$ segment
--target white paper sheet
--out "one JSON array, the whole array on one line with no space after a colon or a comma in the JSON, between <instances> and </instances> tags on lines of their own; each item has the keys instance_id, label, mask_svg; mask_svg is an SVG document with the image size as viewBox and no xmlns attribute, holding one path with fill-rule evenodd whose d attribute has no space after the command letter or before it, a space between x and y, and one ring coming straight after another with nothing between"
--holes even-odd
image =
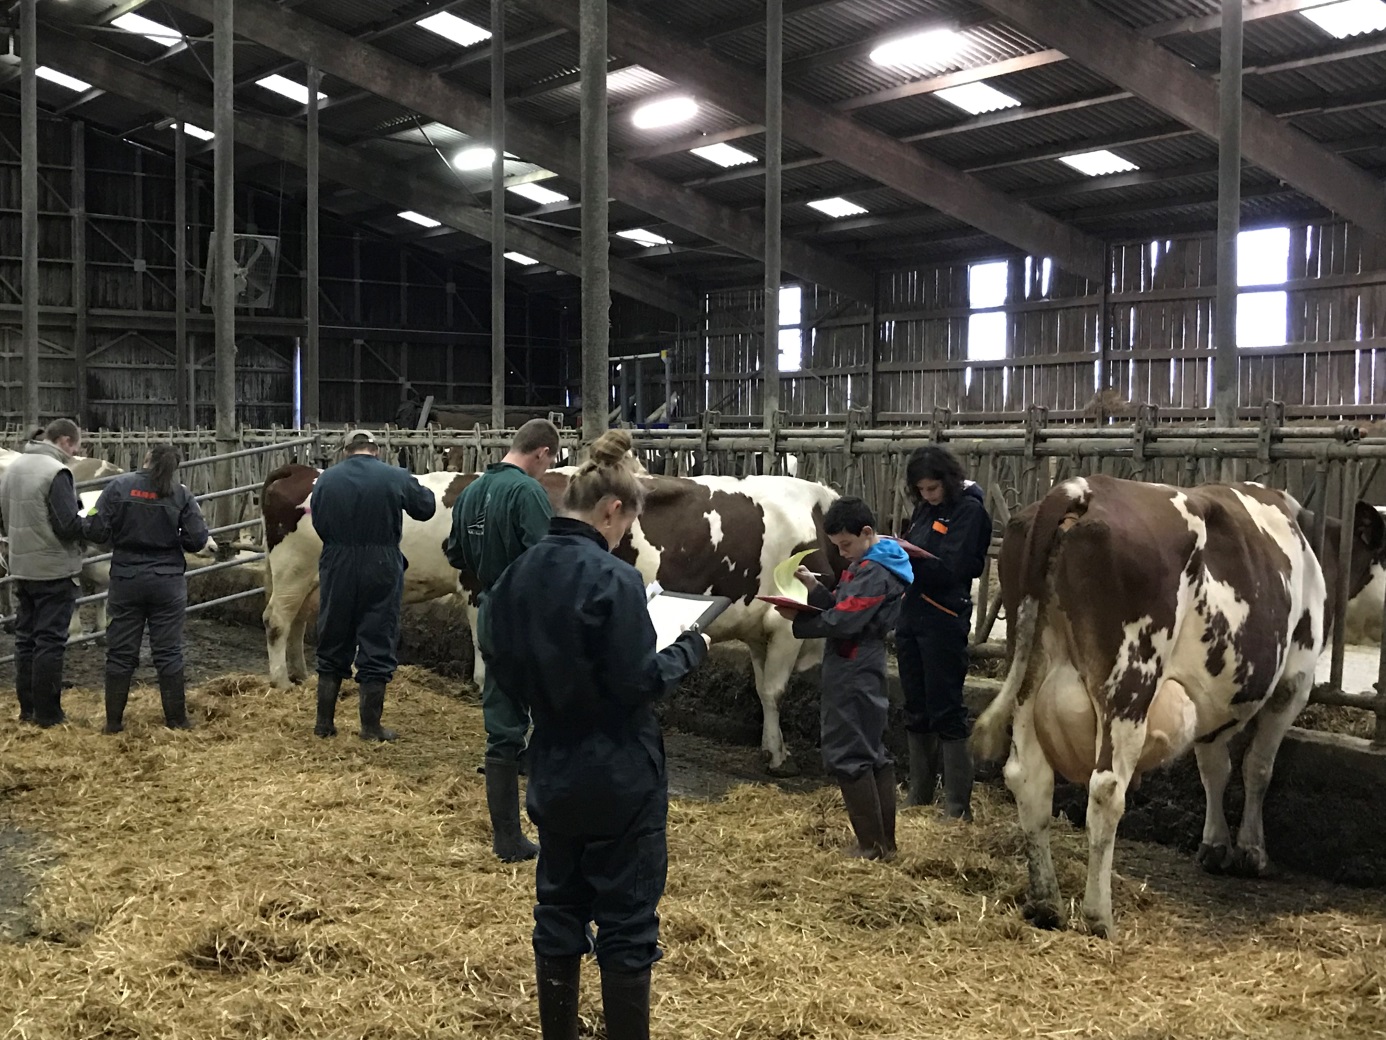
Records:
<instances>
[{"instance_id":1,"label":"white paper sheet","mask_svg":"<svg viewBox=\"0 0 1386 1040\"><path fill-rule=\"evenodd\" d=\"M705 599L689 599L660 594L649 600L648 610L656 632L657 650L663 650L673 643L685 628L697 621L708 608L710 602Z\"/></svg>"}]
</instances>

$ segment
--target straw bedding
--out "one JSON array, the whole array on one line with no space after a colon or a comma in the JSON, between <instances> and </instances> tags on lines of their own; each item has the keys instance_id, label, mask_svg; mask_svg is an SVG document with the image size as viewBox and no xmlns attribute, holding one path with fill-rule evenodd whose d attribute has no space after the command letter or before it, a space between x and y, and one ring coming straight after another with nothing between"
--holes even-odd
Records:
<instances>
[{"instance_id":1,"label":"straw bedding","mask_svg":"<svg viewBox=\"0 0 1386 1040\"><path fill-rule=\"evenodd\" d=\"M227 675L192 692L193 734L164 731L152 689L136 690L122 737L100 737L98 696L86 690L67 696L74 724L49 733L0 722L0 812L40 847L24 869L42 873L30 898L31 938L0 946L0 1035L21 1037L204 1038L538 1037L529 940L533 866L505 866L491 858L482 780L474 771L483 745L479 711L431 673L408 667L391 688L386 717L404 736L394 747L365 746L345 724L333 742L311 737L311 692L275 693L257 676ZM847 861L837 853L848 832L835 791L792 794L772 786L744 786L720 802L676 801L670 813L670 885L662 907L667 957L656 970L654 1029L660 1037L822 1040L849 1038L1109 1037L1136 1040L1237 1037L1386 1036L1386 917L1378 896L1299 879L1253 885L1202 877L1185 857L1155 846L1121 844L1115 890L1121 939L1110 945L1075 932L1036 933L1016 913L1025 875L1013 809L996 790L979 790L977 826L948 825L917 809L900 817L901 858L891 865ZM1065 895L1080 895L1085 855L1081 834L1059 821L1054 844ZM602 1036L595 969L584 972L584 1037ZM338 723L355 714L348 698Z\"/></svg>"}]
</instances>

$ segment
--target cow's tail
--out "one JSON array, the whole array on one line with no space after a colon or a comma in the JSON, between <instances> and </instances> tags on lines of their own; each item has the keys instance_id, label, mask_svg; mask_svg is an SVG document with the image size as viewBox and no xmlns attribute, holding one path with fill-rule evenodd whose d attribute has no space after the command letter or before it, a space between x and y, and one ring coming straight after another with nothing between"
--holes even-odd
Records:
<instances>
[{"instance_id":1,"label":"cow's tail","mask_svg":"<svg viewBox=\"0 0 1386 1040\"><path fill-rule=\"evenodd\" d=\"M1032 669L1038 635L1041 629L1057 545L1061 534L1072 522L1085 513L1091 497L1091 490L1085 480L1074 480L1057 487L1042 501L1026 535L1021 594L1015 625L1012 660L1000 692L975 723L971 740L972 751L980 761L1000 760L1008 748L1008 728Z\"/></svg>"}]
</instances>

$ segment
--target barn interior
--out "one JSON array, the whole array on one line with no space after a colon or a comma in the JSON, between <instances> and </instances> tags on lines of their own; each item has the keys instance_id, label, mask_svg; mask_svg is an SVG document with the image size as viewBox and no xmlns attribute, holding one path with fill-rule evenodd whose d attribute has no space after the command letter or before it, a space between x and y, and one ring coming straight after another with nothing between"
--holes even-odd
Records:
<instances>
[{"instance_id":1,"label":"barn interior","mask_svg":"<svg viewBox=\"0 0 1386 1040\"><path fill-rule=\"evenodd\" d=\"M460 608L447 600L408 607L399 712L417 734L395 759L358 748L305 747L311 695L271 689L264 658L266 547L258 507L267 474L289 462L325 466L336 458L346 429L377 432L387 458L416 472L465 471L499 460L519 423L549 416L575 459L600 429L627 426L650 473L679 477L788 474L866 498L891 530L908 515L904 461L913 448L944 442L985 490L996 538L975 598L969 702L994 697L1007 666L995 557L1009 518L1060 481L1094 473L1187 486L1250 479L1287 490L1314 513L1305 536L1322 557L1331 522L1386 503L1386 0L15 0L0 19L0 426L15 449L37 425L72 416L88 453L132 470L153 442L174 441L187 459L183 480L203 499L222 556L189 574L197 731L185 741L138 720L118 745L100 744L101 621L87 618L69 653L73 725L60 735L0 724L0 1016L20 1036L536 1036L526 918L533 877L492 863L471 775L480 733L470 635ZM666 988L659 993L666 1036L851 1037L1386 1035L1386 660L1382 653L1386 557L1363 588L1343 581L1311 704L1283 748L1268 802L1271 855L1284 873L1251 883L1201 876L1189 855L1200 841L1202 793L1190 759L1133 792L1118 851L1120 937L1114 945L1025 926L1017 907L1025 888L1015 810L993 769L971 835L915 811L900 818L906 847L889 877L833 858L846 824L832 815L816 752L816 672L795 675L782 714L801 777L768 778L757 750L762 713L744 647L718 646L713 664L665 706L675 798ZM1061 877L1067 894L1080 890L1086 791L1060 789ZM387 855L368 840L380 805L400 827ZM1355 525L1335 527L1342 578Z\"/></svg>"}]
</instances>

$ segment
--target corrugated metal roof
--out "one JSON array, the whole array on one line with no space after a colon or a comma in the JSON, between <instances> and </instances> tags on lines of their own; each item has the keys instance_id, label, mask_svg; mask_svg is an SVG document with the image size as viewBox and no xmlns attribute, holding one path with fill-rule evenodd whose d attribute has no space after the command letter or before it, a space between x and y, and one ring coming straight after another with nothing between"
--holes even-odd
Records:
<instances>
[{"instance_id":1,"label":"corrugated metal roof","mask_svg":"<svg viewBox=\"0 0 1386 1040\"><path fill-rule=\"evenodd\" d=\"M921 151L1101 236L1175 222L1212 223L1217 144L1201 134L1182 131L1169 115L1075 62L1062 60L990 78L989 83L1022 102L1021 110L977 119L928 92L850 109L860 124L896 138L917 138ZM832 0L786 15L785 46L789 90L826 107L942 74L979 69L1044 50L1048 45L1010 27L976 0ZM1295 112L1294 124L1314 138L1350 149L1349 160L1378 171L1386 162L1386 33L1336 41L1302 16L1291 13L1246 23L1247 98L1276 112ZM936 233L956 244L972 240L950 216L875 181L871 155L841 155L841 161L814 161L786 126L786 225L828 243L895 257ZM413 24L429 9L392 0L305 0L293 12L361 37L397 59L437 70L457 86L483 98L489 91L489 44L462 48ZM322 110L323 130L336 140L353 141L406 174L439 166L408 109L329 76L323 90L337 100ZM507 81L512 110L575 140L580 92L576 35L562 31L507 54ZM630 111L642 100L683 90L667 69L629 67L614 40L610 132L613 152L632 155L664 144L687 147L692 135L737 131L748 119L706 103L688 124L651 131L634 128ZM641 4L641 12L685 38L705 39L718 55L758 71L764 63L763 0L667 1ZM1107 14L1136 29L1197 17L1200 31L1165 35L1159 42L1204 70L1217 70L1219 0L1092 0ZM756 213L764 206L761 168L726 172L682 149L644 163L653 174L694 188L730 209ZM209 43L170 55L138 37L103 31L96 42L185 83L190 92L208 93ZM959 45L925 68L882 68L865 56L873 43L922 27L960 25ZM1246 213L1258 219L1305 211L1315 203L1248 167ZM1137 177L1088 182L1056 158L1068 150L1105 146L1141 167ZM85 120L120 131L159 121L157 115L109 94L76 109ZM235 72L243 82L277 69L301 79L304 69L263 46L239 41ZM63 5L40 5L40 19L88 26L111 17L109 0L67 0ZM803 205L808 199L842 193L870 211L870 220L837 224ZM251 85L238 91L237 107L301 121L299 106ZM506 28L512 42L553 28L520 3L508 9ZM682 243L695 239L618 202L612 216L621 226L643 223ZM427 133L446 156L462 146L468 134L432 124ZM465 0L449 10L481 26L489 26L489 0ZM203 34L205 22L162 7L148 15ZM464 196L486 191L488 173L450 176ZM616 254L656 266L680 266L622 242ZM41 83L42 103L57 107L75 100L70 91ZM760 133L730 141L760 161L765 153ZM560 177L545 184L576 198L579 185ZM577 226L576 209L543 218L555 224ZM523 199L506 199L514 213L530 213L536 207ZM510 175L535 168L523 162L507 164ZM162 130L141 136L158 148Z\"/></svg>"}]
</instances>

